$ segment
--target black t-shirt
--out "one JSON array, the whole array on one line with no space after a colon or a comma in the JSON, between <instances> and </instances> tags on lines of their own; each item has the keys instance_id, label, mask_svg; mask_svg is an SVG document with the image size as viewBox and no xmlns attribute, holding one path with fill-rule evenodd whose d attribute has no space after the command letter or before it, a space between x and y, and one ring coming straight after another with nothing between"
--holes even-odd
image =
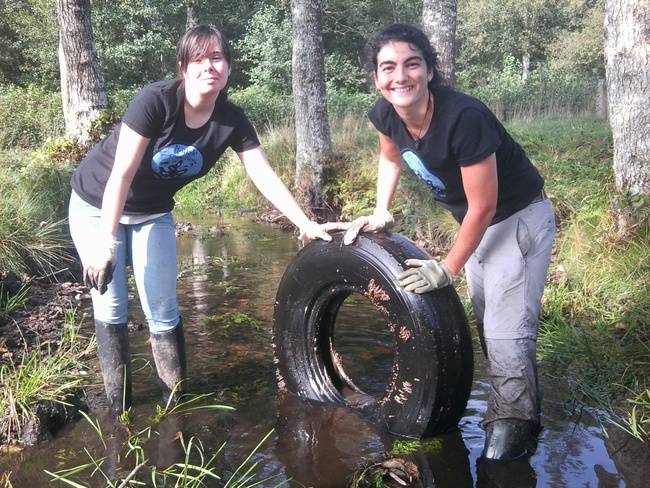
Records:
<instances>
[{"instance_id":1,"label":"black t-shirt","mask_svg":"<svg viewBox=\"0 0 650 488\"><path fill-rule=\"evenodd\" d=\"M124 214L151 214L171 211L174 206L173 196L179 189L208 172L228 147L239 153L259 146L259 141L254 128L240 109L225 100L218 101L210 118L201 128L190 128L185 124L184 111L184 85L181 80L167 80L154 83L146 87L134 97L122 121L137 133L151 139L128 192L124 210ZM106 183L113 167L120 126L92 149L74 173L71 182L73 188L85 202L100 208Z\"/></svg>"},{"instance_id":2,"label":"black t-shirt","mask_svg":"<svg viewBox=\"0 0 650 488\"><path fill-rule=\"evenodd\" d=\"M444 87L434 88L434 114L428 129L417 145L390 103L381 98L368 113L369 119L380 132L391 138L400 149L403 160L419 178L429 186L436 201L450 210L457 221L461 223L467 211L467 200L463 187L460 167L476 164L495 152L497 164L498 190L497 209L491 225L501 221L528 205L543 188L544 181L523 150L511 137L491 111L477 99Z\"/></svg>"}]
</instances>

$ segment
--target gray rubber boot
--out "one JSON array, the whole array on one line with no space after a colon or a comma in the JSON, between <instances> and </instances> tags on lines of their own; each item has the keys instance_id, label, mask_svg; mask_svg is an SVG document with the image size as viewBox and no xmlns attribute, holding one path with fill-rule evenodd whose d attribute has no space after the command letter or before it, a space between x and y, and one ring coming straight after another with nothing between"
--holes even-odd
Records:
<instances>
[{"instance_id":1,"label":"gray rubber boot","mask_svg":"<svg viewBox=\"0 0 650 488\"><path fill-rule=\"evenodd\" d=\"M150 334L152 350L159 380L162 390L162 400L164 404L167 404L173 391L172 402L177 402L182 393L182 388L175 386L186 378L186 363L185 344L182 323L180 319L178 325L172 330L168 332L158 334L154 333Z\"/></svg>"},{"instance_id":2,"label":"gray rubber boot","mask_svg":"<svg viewBox=\"0 0 650 488\"><path fill-rule=\"evenodd\" d=\"M489 423L486 428L486 437L483 454L483 458L496 461L512 461L523 457L534 451L536 440L536 430L531 421L516 419L501 419Z\"/></svg>"},{"instance_id":3,"label":"gray rubber boot","mask_svg":"<svg viewBox=\"0 0 650 488\"><path fill-rule=\"evenodd\" d=\"M490 390L486 415L482 425L485 429L486 435L483 457L490 460L509 461L523 456L535 445L536 437L540 430L540 405L541 395L538 384L535 354L536 344L532 339L486 339L488 358L488 374L490 385Z\"/></svg>"},{"instance_id":4,"label":"gray rubber boot","mask_svg":"<svg viewBox=\"0 0 650 488\"><path fill-rule=\"evenodd\" d=\"M132 399L131 369L128 340L128 329L126 324L108 324L95 319L95 328L97 344L97 352L102 373L105 389L110 411L117 416L130 407Z\"/></svg>"}]
</instances>

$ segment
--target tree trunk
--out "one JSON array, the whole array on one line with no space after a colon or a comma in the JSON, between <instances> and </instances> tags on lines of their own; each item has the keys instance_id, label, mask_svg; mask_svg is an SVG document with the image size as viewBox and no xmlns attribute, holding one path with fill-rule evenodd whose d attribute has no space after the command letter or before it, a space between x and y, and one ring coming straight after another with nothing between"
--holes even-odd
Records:
<instances>
[{"instance_id":1,"label":"tree trunk","mask_svg":"<svg viewBox=\"0 0 650 488\"><path fill-rule=\"evenodd\" d=\"M198 25L199 25L200 21L198 11L198 0L186 0L186 30L188 30Z\"/></svg>"},{"instance_id":2,"label":"tree trunk","mask_svg":"<svg viewBox=\"0 0 650 488\"><path fill-rule=\"evenodd\" d=\"M327 113L323 42L321 31L322 0L291 0L293 35L292 70L292 82L295 113L296 138L297 142L295 182L297 194L300 201L313 209L320 207L324 204L323 183L323 168L331 155L331 139Z\"/></svg>"},{"instance_id":3,"label":"tree trunk","mask_svg":"<svg viewBox=\"0 0 650 488\"><path fill-rule=\"evenodd\" d=\"M530 53L526 52L525 52L522 57L522 80L525 85L529 77L530 71Z\"/></svg>"},{"instance_id":4,"label":"tree trunk","mask_svg":"<svg viewBox=\"0 0 650 488\"><path fill-rule=\"evenodd\" d=\"M57 0L57 15L59 27L59 59L61 78L61 89L66 130L66 134L83 142L88 141L92 122L107 108L107 100L104 83L98 63L91 23L91 11L90 0Z\"/></svg>"},{"instance_id":5,"label":"tree trunk","mask_svg":"<svg viewBox=\"0 0 650 488\"><path fill-rule=\"evenodd\" d=\"M457 13L457 5L455 0L423 0L422 21L422 26L432 45L438 54L438 65L441 74L445 82L450 86L455 85L455 57Z\"/></svg>"},{"instance_id":6,"label":"tree trunk","mask_svg":"<svg viewBox=\"0 0 650 488\"><path fill-rule=\"evenodd\" d=\"M629 233L629 229L641 223L642 215L646 214L650 196L650 69L650 2L646 0L606 0L605 9L605 48L607 89L610 125L612 130L614 146L614 170L616 185L624 196L625 205L619 211L619 231L623 234Z\"/></svg>"}]
</instances>

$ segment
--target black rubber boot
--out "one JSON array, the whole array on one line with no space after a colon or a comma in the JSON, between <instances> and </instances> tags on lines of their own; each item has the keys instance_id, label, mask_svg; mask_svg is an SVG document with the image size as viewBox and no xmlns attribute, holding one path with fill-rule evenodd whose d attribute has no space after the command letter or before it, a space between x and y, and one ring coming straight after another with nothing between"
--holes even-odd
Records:
<instances>
[{"instance_id":1,"label":"black rubber boot","mask_svg":"<svg viewBox=\"0 0 650 488\"><path fill-rule=\"evenodd\" d=\"M128 339L128 329L126 324L108 324L95 319L95 328L97 344L97 350L110 412L117 416L130 407L132 398L131 373Z\"/></svg>"},{"instance_id":2,"label":"black rubber boot","mask_svg":"<svg viewBox=\"0 0 650 488\"><path fill-rule=\"evenodd\" d=\"M186 363L185 344L182 325L180 319L178 325L171 331L164 333L155 334L155 333L150 334L152 350L159 380L162 390L162 400L164 404L167 404L173 391L172 402L177 402L182 393L182 385L178 387L175 386L186 378Z\"/></svg>"},{"instance_id":3,"label":"black rubber boot","mask_svg":"<svg viewBox=\"0 0 650 488\"><path fill-rule=\"evenodd\" d=\"M524 458L510 462L495 462L482 458L478 458L476 464L477 468L476 473L477 476L475 488L537 488L537 476L528 459Z\"/></svg>"},{"instance_id":4,"label":"black rubber boot","mask_svg":"<svg viewBox=\"0 0 650 488\"><path fill-rule=\"evenodd\" d=\"M531 421L516 419L500 419L489 423L486 427L486 436L483 454L483 458L496 461L510 461L521 458L525 456L534 449L537 433L539 429L535 427Z\"/></svg>"}]
</instances>

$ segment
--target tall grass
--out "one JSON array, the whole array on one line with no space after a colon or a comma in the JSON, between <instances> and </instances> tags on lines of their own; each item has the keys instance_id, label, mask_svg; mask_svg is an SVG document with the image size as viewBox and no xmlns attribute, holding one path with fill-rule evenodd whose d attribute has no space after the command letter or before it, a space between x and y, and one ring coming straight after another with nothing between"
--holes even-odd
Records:
<instances>
[{"instance_id":1,"label":"tall grass","mask_svg":"<svg viewBox=\"0 0 650 488\"><path fill-rule=\"evenodd\" d=\"M557 119L516 125L511 129L545 177L547 191L552 197L559 223L549 281L545 293L540 327L539 348L544 373L569 380L577 397L603 408L608 419L641 439L649 435L650 405L643 400L650 386L650 319L650 233L646 228L633 240L619 241L614 212L616 193L613 182L611 136L605 122L588 119Z\"/></svg>"},{"instance_id":2,"label":"tall grass","mask_svg":"<svg viewBox=\"0 0 650 488\"><path fill-rule=\"evenodd\" d=\"M77 148L64 140L57 140L33 152L10 152L6 151L1 153L0 185L3 190L0 196L0 271L4 273L43 275L54 273L66 267L71 260L69 249L71 248L64 219L65 205L70 193L69 180L73 162L67 159L70 153L76 154Z\"/></svg>"},{"instance_id":3,"label":"tall grass","mask_svg":"<svg viewBox=\"0 0 650 488\"><path fill-rule=\"evenodd\" d=\"M65 222L61 220L51 221L36 218L42 210L34 201L14 200L5 202L0 209L0 268L4 273L43 275L55 273L65 267L72 260L69 251L70 245L65 233Z\"/></svg>"},{"instance_id":4,"label":"tall grass","mask_svg":"<svg viewBox=\"0 0 650 488\"><path fill-rule=\"evenodd\" d=\"M34 418L34 409L40 402L51 401L67 405L67 399L78 391L82 382L79 371L83 369L82 358L90 353L94 347L94 340L89 340L79 335L80 324L74 310L66 310L64 326L57 349L50 344L43 350L39 347L24 355L18 364L0 364L0 440L4 443L14 443L20 439L23 427L30 420Z\"/></svg>"}]
</instances>

